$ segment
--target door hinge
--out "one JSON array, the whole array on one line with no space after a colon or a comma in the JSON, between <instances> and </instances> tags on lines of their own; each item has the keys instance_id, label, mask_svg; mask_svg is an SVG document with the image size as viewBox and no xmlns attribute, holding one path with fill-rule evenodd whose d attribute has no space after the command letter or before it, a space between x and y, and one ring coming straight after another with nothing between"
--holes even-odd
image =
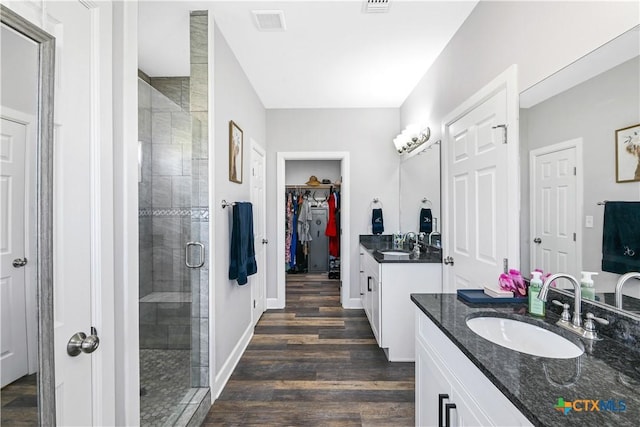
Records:
<instances>
[{"instance_id":1,"label":"door hinge","mask_svg":"<svg viewBox=\"0 0 640 427\"><path fill-rule=\"evenodd\" d=\"M256 306L256 301L254 298L253 303L253 308L255 309L257 305Z\"/></svg>"},{"instance_id":2,"label":"door hinge","mask_svg":"<svg viewBox=\"0 0 640 427\"><path fill-rule=\"evenodd\" d=\"M508 258L504 258L503 261L503 271L505 274L508 273L509 267Z\"/></svg>"},{"instance_id":3,"label":"door hinge","mask_svg":"<svg viewBox=\"0 0 640 427\"><path fill-rule=\"evenodd\" d=\"M508 140L507 125L505 124L502 124L494 126L493 125L492 129L502 128L503 130L503 144L507 144Z\"/></svg>"},{"instance_id":4,"label":"door hinge","mask_svg":"<svg viewBox=\"0 0 640 427\"><path fill-rule=\"evenodd\" d=\"M575 243L576 239L576 234L574 231L573 236L573 240Z\"/></svg>"},{"instance_id":5,"label":"door hinge","mask_svg":"<svg viewBox=\"0 0 640 427\"><path fill-rule=\"evenodd\" d=\"M574 166L573 171L574 176L577 176L577 168L575 167Z\"/></svg>"}]
</instances>

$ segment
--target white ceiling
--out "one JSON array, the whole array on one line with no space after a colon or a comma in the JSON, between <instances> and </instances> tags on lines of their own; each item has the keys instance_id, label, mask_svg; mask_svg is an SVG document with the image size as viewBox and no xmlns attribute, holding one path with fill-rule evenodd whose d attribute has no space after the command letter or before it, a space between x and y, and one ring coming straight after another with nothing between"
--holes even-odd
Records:
<instances>
[{"instance_id":1,"label":"white ceiling","mask_svg":"<svg viewBox=\"0 0 640 427\"><path fill-rule=\"evenodd\" d=\"M212 9L217 24L266 108L334 108L399 107L410 93L476 5L478 1L425 1L391 0L388 13L366 14L362 12L364 0L284 1L140 1L139 6L139 68L150 76L189 76L189 10ZM262 32L257 30L251 10L282 9L285 15L287 30L283 32Z\"/></svg>"}]
</instances>

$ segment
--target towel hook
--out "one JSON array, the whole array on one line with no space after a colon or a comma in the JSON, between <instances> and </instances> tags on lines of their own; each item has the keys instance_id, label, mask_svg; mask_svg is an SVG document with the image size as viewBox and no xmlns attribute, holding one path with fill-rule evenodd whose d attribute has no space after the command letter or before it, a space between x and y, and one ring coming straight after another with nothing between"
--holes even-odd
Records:
<instances>
[{"instance_id":1,"label":"towel hook","mask_svg":"<svg viewBox=\"0 0 640 427\"><path fill-rule=\"evenodd\" d=\"M373 207L373 205L378 204L380 205L380 208L383 208L383 205L379 198L375 197L370 204L370 207Z\"/></svg>"},{"instance_id":2,"label":"towel hook","mask_svg":"<svg viewBox=\"0 0 640 427\"><path fill-rule=\"evenodd\" d=\"M421 201L422 204L426 204L428 207L432 207L432 203L428 198L424 197Z\"/></svg>"}]
</instances>

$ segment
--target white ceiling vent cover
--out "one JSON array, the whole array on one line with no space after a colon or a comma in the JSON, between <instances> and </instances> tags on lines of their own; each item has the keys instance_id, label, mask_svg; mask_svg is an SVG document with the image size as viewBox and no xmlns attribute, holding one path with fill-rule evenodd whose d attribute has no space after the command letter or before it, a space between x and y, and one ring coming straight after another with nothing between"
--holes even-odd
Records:
<instances>
[{"instance_id":1,"label":"white ceiling vent cover","mask_svg":"<svg viewBox=\"0 0 640 427\"><path fill-rule=\"evenodd\" d=\"M389 0L366 0L363 9L364 13L384 13L388 12L389 8Z\"/></svg>"},{"instance_id":2,"label":"white ceiling vent cover","mask_svg":"<svg viewBox=\"0 0 640 427\"><path fill-rule=\"evenodd\" d=\"M252 12L254 16L257 28L261 31L286 31L286 26L284 14L283 10L253 10Z\"/></svg>"}]
</instances>

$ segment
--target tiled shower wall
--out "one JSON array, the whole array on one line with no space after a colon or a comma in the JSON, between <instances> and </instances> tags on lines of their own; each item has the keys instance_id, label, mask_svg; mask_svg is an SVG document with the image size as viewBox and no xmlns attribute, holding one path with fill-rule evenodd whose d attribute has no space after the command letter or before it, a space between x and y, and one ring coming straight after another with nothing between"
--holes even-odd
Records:
<instances>
[{"instance_id":1,"label":"tiled shower wall","mask_svg":"<svg viewBox=\"0 0 640 427\"><path fill-rule=\"evenodd\" d=\"M190 332L191 292L190 273L185 265L184 245L191 239L192 123L190 114L163 94L140 80L140 114L139 132L142 145L142 181L139 185L140 199L140 246L145 255L141 257L140 280L140 342L141 348L167 348L190 349ZM182 88L185 84L185 78L170 79L159 79L163 89L168 91L178 85L178 101L183 103ZM152 254L149 260L149 246Z\"/></svg>"}]
</instances>

